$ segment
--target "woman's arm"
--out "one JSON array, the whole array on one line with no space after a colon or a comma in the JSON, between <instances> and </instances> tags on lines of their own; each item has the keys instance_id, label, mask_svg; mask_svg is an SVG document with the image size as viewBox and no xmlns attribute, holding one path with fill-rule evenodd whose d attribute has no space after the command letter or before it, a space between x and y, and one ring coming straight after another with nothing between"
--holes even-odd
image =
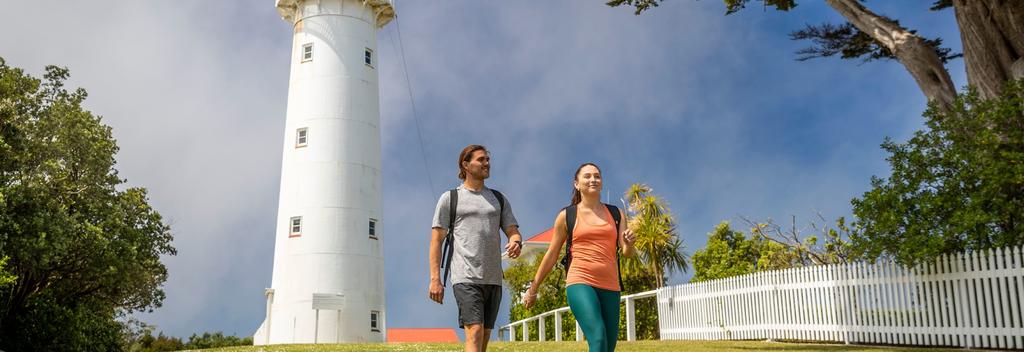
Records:
<instances>
[{"instance_id":1,"label":"woman's arm","mask_svg":"<svg viewBox=\"0 0 1024 352\"><path fill-rule=\"evenodd\" d=\"M628 220L623 210L619 208L621 222L620 222L618 239L620 248L623 256L632 257L635 253L635 248L633 245L636 239L635 236L628 227Z\"/></svg>"},{"instance_id":2,"label":"woman's arm","mask_svg":"<svg viewBox=\"0 0 1024 352\"><path fill-rule=\"evenodd\" d=\"M565 215L564 209L557 215L553 228L553 234L548 248L540 264L533 280L524 298L524 303L527 308L533 305L536 298L537 290L539 286L550 272L557 261L564 242L566 241L567 235L567 231Z\"/></svg>"}]
</instances>

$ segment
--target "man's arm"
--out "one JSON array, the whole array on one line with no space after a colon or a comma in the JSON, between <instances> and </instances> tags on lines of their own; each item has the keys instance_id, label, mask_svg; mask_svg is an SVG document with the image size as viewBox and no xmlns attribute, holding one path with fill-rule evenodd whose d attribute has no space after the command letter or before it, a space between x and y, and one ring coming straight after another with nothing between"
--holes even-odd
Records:
<instances>
[{"instance_id":1,"label":"man's arm","mask_svg":"<svg viewBox=\"0 0 1024 352\"><path fill-rule=\"evenodd\" d=\"M443 240L447 233L447 229L434 227L431 231L431 240L429 248L429 259L430 281L428 294L430 299L440 304L443 304L444 290L440 273L441 249Z\"/></svg>"}]
</instances>

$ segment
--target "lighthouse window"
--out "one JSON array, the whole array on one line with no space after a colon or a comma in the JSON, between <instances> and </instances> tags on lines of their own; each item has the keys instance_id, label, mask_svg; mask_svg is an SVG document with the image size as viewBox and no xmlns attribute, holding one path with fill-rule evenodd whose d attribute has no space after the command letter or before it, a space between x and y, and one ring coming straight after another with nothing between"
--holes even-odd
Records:
<instances>
[{"instance_id":1,"label":"lighthouse window","mask_svg":"<svg viewBox=\"0 0 1024 352\"><path fill-rule=\"evenodd\" d=\"M375 331L378 332L380 331L379 324L379 312L377 311L371 311L370 316L370 325L371 331Z\"/></svg>"},{"instance_id":2,"label":"lighthouse window","mask_svg":"<svg viewBox=\"0 0 1024 352\"><path fill-rule=\"evenodd\" d=\"M296 139L296 143L294 147L299 148L307 146L308 132L308 128L300 128L297 130Z\"/></svg>"},{"instance_id":3,"label":"lighthouse window","mask_svg":"<svg viewBox=\"0 0 1024 352\"><path fill-rule=\"evenodd\" d=\"M302 217L300 216L290 218L290 226L289 237L297 237L301 236Z\"/></svg>"},{"instance_id":4,"label":"lighthouse window","mask_svg":"<svg viewBox=\"0 0 1024 352\"><path fill-rule=\"evenodd\" d=\"M302 62L304 62L311 61L313 57L313 44L311 43L307 43L302 46Z\"/></svg>"},{"instance_id":5,"label":"lighthouse window","mask_svg":"<svg viewBox=\"0 0 1024 352\"><path fill-rule=\"evenodd\" d=\"M365 50L365 64L371 67L373 67L373 63L372 56L373 51L371 49L367 48Z\"/></svg>"},{"instance_id":6,"label":"lighthouse window","mask_svg":"<svg viewBox=\"0 0 1024 352\"><path fill-rule=\"evenodd\" d=\"M376 220L374 219L369 219L368 228L369 237L372 238L376 239L377 238L376 231Z\"/></svg>"}]
</instances>

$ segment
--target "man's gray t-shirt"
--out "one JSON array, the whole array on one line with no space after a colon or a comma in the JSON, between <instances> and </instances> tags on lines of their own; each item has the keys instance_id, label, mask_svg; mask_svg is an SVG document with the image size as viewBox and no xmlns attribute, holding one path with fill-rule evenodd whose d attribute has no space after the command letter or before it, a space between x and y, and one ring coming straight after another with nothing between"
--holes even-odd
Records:
<instances>
[{"instance_id":1,"label":"man's gray t-shirt","mask_svg":"<svg viewBox=\"0 0 1024 352\"><path fill-rule=\"evenodd\" d=\"M478 192L470 190L461 185L457 189L458 195L454 231L454 248L451 264L451 284L466 283L501 285L503 280L501 264L502 249L499 222L501 230L517 224L507 197L504 205L503 214L499 216L501 207L494 193L485 186ZM445 191L441 196L436 207L432 227L448 230L450 218L450 207L449 192Z\"/></svg>"}]
</instances>

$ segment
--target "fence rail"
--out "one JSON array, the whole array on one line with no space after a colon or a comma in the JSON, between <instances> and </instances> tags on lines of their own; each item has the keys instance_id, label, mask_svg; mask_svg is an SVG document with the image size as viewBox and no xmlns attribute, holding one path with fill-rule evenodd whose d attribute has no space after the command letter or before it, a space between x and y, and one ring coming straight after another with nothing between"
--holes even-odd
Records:
<instances>
[{"instance_id":1,"label":"fence rail","mask_svg":"<svg viewBox=\"0 0 1024 352\"><path fill-rule=\"evenodd\" d=\"M1024 293L1024 259L1021 247L945 256L929 264L906 268L893 263L832 265L800 268L758 273L720 280L662 288L657 291L660 335L662 339L791 339L859 343L1024 349L1024 318L1021 313Z\"/></svg>"}]
</instances>

